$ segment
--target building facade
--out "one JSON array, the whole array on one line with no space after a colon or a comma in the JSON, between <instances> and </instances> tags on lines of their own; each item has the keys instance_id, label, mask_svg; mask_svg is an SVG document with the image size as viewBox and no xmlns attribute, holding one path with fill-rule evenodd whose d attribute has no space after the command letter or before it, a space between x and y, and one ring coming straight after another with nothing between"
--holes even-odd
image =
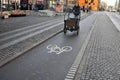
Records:
<instances>
[{"instance_id":1,"label":"building facade","mask_svg":"<svg viewBox=\"0 0 120 80\"><path fill-rule=\"evenodd\" d=\"M91 9L94 10L98 10L99 4L99 0L78 0L79 3L81 7L86 6L84 7L89 6L91 6Z\"/></svg>"},{"instance_id":2,"label":"building facade","mask_svg":"<svg viewBox=\"0 0 120 80\"><path fill-rule=\"evenodd\" d=\"M116 2L114 8L117 10L119 10L120 6L120 0L116 0Z\"/></svg>"},{"instance_id":3,"label":"building facade","mask_svg":"<svg viewBox=\"0 0 120 80\"><path fill-rule=\"evenodd\" d=\"M98 5L99 7L100 0L28 0L28 3L32 2L30 3L34 4L38 2L42 2L44 4L45 8L46 9L52 7L53 7L53 8L57 6L57 4L59 4L63 6L63 7L66 6L73 6L76 1L78 1L81 7L86 6L91 6L92 10L98 10ZM10 3L14 2L20 3L20 0L3 0L3 2L2 0L3 4L12 4Z\"/></svg>"},{"instance_id":4,"label":"building facade","mask_svg":"<svg viewBox=\"0 0 120 80\"><path fill-rule=\"evenodd\" d=\"M120 0L118 0L118 8L120 12Z\"/></svg>"}]
</instances>

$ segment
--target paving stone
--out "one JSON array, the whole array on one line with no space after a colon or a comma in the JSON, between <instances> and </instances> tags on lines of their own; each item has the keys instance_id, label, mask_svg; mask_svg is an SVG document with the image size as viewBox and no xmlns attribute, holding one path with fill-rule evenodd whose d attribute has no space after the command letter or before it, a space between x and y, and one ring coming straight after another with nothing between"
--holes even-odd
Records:
<instances>
[{"instance_id":1,"label":"paving stone","mask_svg":"<svg viewBox=\"0 0 120 80\"><path fill-rule=\"evenodd\" d=\"M98 19L97 17L97 22L94 29L92 33L89 41L85 51L84 54L83 59L81 63L77 73L80 74L80 79L78 80L120 80L120 48L119 50L120 46L120 36L115 27L111 22L109 18L104 13L100 13Z\"/></svg>"}]
</instances>

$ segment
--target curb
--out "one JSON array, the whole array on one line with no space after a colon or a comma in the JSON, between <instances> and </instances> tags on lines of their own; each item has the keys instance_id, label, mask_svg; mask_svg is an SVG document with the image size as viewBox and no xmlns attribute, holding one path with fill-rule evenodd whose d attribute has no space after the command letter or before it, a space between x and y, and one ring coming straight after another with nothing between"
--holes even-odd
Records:
<instances>
[{"instance_id":1,"label":"curb","mask_svg":"<svg viewBox=\"0 0 120 80\"><path fill-rule=\"evenodd\" d=\"M86 38L85 42L83 43L82 47L79 52L73 64L72 65L72 66L68 72L66 78L63 80L79 80L79 75L81 74L77 73L78 71L79 66L81 61L84 54L84 52L86 48L91 35L93 31L97 21L97 16L95 20L95 21L90 31L90 32Z\"/></svg>"}]
</instances>

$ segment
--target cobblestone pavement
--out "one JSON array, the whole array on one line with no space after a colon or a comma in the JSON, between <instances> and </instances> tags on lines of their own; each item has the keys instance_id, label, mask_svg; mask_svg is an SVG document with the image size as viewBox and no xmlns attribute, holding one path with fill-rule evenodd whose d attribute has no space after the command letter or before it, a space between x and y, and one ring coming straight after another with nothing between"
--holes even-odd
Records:
<instances>
[{"instance_id":1,"label":"cobblestone pavement","mask_svg":"<svg viewBox=\"0 0 120 80\"><path fill-rule=\"evenodd\" d=\"M94 29L92 33L87 46L85 50L84 55L78 70L77 74L81 75L75 80L120 80L120 35L118 31L117 33L117 30L114 25L113 25L111 21L105 13L100 13L97 19L97 21Z\"/></svg>"}]
</instances>

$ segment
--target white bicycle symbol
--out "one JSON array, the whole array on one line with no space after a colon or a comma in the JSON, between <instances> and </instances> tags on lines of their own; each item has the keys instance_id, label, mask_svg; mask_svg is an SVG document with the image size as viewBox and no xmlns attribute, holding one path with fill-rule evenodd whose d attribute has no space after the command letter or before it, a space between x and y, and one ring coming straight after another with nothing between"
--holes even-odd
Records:
<instances>
[{"instance_id":1,"label":"white bicycle symbol","mask_svg":"<svg viewBox=\"0 0 120 80\"><path fill-rule=\"evenodd\" d=\"M53 53L60 54L63 52L68 52L72 50L72 47L70 46L65 46L61 48L56 45L57 44L53 45L51 44L47 46L47 49L51 50L47 52L49 53Z\"/></svg>"}]
</instances>

